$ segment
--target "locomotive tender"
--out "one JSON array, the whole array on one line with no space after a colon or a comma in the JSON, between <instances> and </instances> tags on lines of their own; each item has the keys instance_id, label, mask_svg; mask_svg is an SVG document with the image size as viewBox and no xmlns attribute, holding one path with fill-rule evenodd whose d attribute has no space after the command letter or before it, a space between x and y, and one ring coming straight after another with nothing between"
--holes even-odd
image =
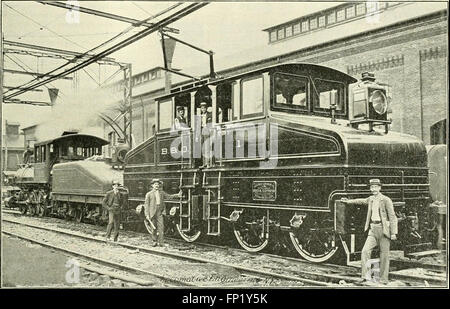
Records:
<instances>
[{"instance_id":1,"label":"locomotive tender","mask_svg":"<svg viewBox=\"0 0 450 309\"><path fill-rule=\"evenodd\" d=\"M383 184L382 192L393 200L396 213L399 218L399 240L392 245L406 251L416 251L428 244L426 240L432 223L429 217L429 187L426 149L422 141L413 136L389 131L387 88L376 83L373 75L365 73L361 82L337 70L322 66L302 63L291 63L271 66L225 78L198 81L172 89L170 93L156 99L156 133L126 154L123 184L129 189L129 204L132 209L142 204L152 178L162 179L166 191L173 194L181 188L183 192L181 200L166 202L168 226L172 225L185 241L194 242L203 235L218 237L231 230L238 243L246 250L257 253L272 244L288 239L301 257L313 262L324 262L342 253L348 262L359 258L364 241L364 221L367 209L363 206L348 205L338 202L342 197L353 198L370 196L368 182L370 178L379 178ZM198 115L201 102L209 104L213 122L203 127ZM174 127L175 110L180 107L184 108L188 125L180 130Z\"/></svg>"},{"instance_id":2,"label":"locomotive tender","mask_svg":"<svg viewBox=\"0 0 450 309\"><path fill-rule=\"evenodd\" d=\"M105 221L101 203L106 192L111 189L111 181L116 180L122 182L122 171L115 169L101 157L102 147L110 142L96 136L71 132L64 132L62 136L35 143L34 151L30 151L28 155L33 154L33 158L29 158L27 162L18 169L15 175L15 184L21 188L20 192L8 201L11 207L17 206L22 214L45 216L46 215L57 215L69 219L74 219L80 222L85 219L98 223Z\"/></svg>"}]
</instances>

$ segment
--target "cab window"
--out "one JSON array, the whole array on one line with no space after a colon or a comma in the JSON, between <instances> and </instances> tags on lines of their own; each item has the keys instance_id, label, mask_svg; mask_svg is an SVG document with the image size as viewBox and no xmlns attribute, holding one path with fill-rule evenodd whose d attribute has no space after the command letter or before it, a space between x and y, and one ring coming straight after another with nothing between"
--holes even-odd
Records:
<instances>
[{"instance_id":1,"label":"cab window","mask_svg":"<svg viewBox=\"0 0 450 309\"><path fill-rule=\"evenodd\" d=\"M263 79L261 75L257 77L250 78L241 81L241 118L247 118L257 116L263 113Z\"/></svg>"},{"instance_id":2,"label":"cab window","mask_svg":"<svg viewBox=\"0 0 450 309\"><path fill-rule=\"evenodd\" d=\"M314 79L315 90L314 93L314 111L319 112L324 112L329 113L330 107L332 102L336 102L336 112L341 114L345 114L344 95L344 84L339 82L321 79Z\"/></svg>"},{"instance_id":3,"label":"cab window","mask_svg":"<svg viewBox=\"0 0 450 309\"><path fill-rule=\"evenodd\" d=\"M275 73L273 81L274 87L273 96L273 107L276 109L285 110L304 111L308 111L308 101L309 81L307 77L289 74L281 73Z\"/></svg>"},{"instance_id":4,"label":"cab window","mask_svg":"<svg viewBox=\"0 0 450 309\"><path fill-rule=\"evenodd\" d=\"M161 101L159 103L159 130L166 130L171 128L172 124L173 114L172 105L172 101L170 98L169 100Z\"/></svg>"}]
</instances>

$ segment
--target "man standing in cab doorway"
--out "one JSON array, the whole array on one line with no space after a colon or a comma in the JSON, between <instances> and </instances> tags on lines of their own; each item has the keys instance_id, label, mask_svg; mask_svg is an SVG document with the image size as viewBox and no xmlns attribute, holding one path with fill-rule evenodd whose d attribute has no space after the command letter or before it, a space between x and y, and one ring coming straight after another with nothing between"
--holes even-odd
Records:
<instances>
[{"instance_id":1,"label":"man standing in cab doorway","mask_svg":"<svg viewBox=\"0 0 450 309\"><path fill-rule=\"evenodd\" d=\"M371 265L368 265L373 249L378 246L380 249L380 275L381 283L388 284L389 263L390 241L397 239L398 229L398 222L391 199L380 192L381 188L381 183L379 179L371 179L369 182L372 195L365 199L353 199L349 200L344 198L341 201L348 204L353 204L368 205L368 209L365 226L365 232L370 228L367 238L361 253L361 259L362 275L361 282L367 281L371 281L371 273L368 271Z\"/></svg>"},{"instance_id":2,"label":"man standing in cab doorway","mask_svg":"<svg viewBox=\"0 0 450 309\"><path fill-rule=\"evenodd\" d=\"M208 104L205 102L201 102L200 104L200 108L201 126L202 128L207 127L205 126L209 123L212 123L212 113L207 111Z\"/></svg>"},{"instance_id":3,"label":"man standing in cab doorway","mask_svg":"<svg viewBox=\"0 0 450 309\"><path fill-rule=\"evenodd\" d=\"M110 239L112 229L114 226L114 234L113 238L115 242L118 240L120 223L120 215L121 209L125 207L126 199L124 195L119 191L119 187L120 183L115 180L112 183L112 190L108 191L105 196L102 202L103 207L107 209L108 213L109 219L106 232L106 241L109 241Z\"/></svg>"},{"instance_id":4,"label":"man standing in cab doorway","mask_svg":"<svg viewBox=\"0 0 450 309\"><path fill-rule=\"evenodd\" d=\"M153 179L151 183L153 189L147 193L145 197L145 205L144 203L146 220L148 220L150 224L153 228L153 232L151 235L153 241L152 246L164 246L164 220L162 216L166 214L165 207L165 200L170 199L180 198L182 196L182 192L181 188L178 194L168 194L161 189L162 183L159 179Z\"/></svg>"}]
</instances>

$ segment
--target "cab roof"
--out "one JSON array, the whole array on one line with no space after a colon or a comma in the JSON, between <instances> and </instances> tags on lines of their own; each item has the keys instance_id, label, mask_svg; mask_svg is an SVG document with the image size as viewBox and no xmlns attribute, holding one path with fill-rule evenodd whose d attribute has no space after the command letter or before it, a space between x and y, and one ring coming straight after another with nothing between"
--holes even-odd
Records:
<instances>
[{"instance_id":1,"label":"cab roof","mask_svg":"<svg viewBox=\"0 0 450 309\"><path fill-rule=\"evenodd\" d=\"M79 139L79 138L93 141L101 145L101 146L109 144L109 141L108 141L104 139L93 135L83 134L69 134L61 136L51 139L50 139L36 143L35 142L35 146L37 146L46 145L51 143L74 139Z\"/></svg>"},{"instance_id":2,"label":"cab roof","mask_svg":"<svg viewBox=\"0 0 450 309\"><path fill-rule=\"evenodd\" d=\"M264 72L280 71L293 73L296 72L306 72L310 74L326 73L326 75L333 76L335 79L349 84L357 82L357 79L345 73L335 69L317 64L294 62L288 62L290 63L277 64L233 75L224 78L212 79L209 78L185 84L171 89L171 93L156 97L155 100L159 100L171 97L186 91L192 91L208 85L215 85L247 76Z\"/></svg>"}]
</instances>

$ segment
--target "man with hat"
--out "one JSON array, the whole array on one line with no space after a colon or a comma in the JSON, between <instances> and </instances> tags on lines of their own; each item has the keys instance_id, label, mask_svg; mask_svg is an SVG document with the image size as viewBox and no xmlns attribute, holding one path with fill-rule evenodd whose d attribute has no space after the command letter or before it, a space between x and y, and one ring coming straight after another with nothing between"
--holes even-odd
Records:
<instances>
[{"instance_id":1,"label":"man with hat","mask_svg":"<svg viewBox=\"0 0 450 309\"><path fill-rule=\"evenodd\" d=\"M125 207L126 200L124 195L119 191L119 187L120 183L115 179L112 183L112 187L113 189L107 192L102 202L103 207L107 209L108 213L109 219L106 232L106 240L110 241L111 231L114 226L114 234L113 238L115 242L118 240L120 221L120 216L121 208Z\"/></svg>"},{"instance_id":2,"label":"man with hat","mask_svg":"<svg viewBox=\"0 0 450 309\"><path fill-rule=\"evenodd\" d=\"M174 121L174 126L175 130L179 130L187 127L186 118L185 120L184 113L185 111L183 106L177 106L176 109L177 115Z\"/></svg>"},{"instance_id":3,"label":"man with hat","mask_svg":"<svg viewBox=\"0 0 450 309\"><path fill-rule=\"evenodd\" d=\"M205 102L201 102L200 105L201 126L203 129L207 124L212 122L212 113L207 111L207 106L209 105Z\"/></svg>"},{"instance_id":4,"label":"man with hat","mask_svg":"<svg viewBox=\"0 0 450 309\"><path fill-rule=\"evenodd\" d=\"M373 249L378 246L380 249L380 277L382 283L388 283L389 263L390 240L395 240L398 232L398 222L391 199L380 192L381 188L381 183L379 179L370 179L369 184L372 195L365 199L342 199L342 203L353 204L368 205L368 209L365 226L365 232L370 228L369 233L361 253L362 277L361 281L370 281L371 274L367 272L370 267L368 264Z\"/></svg>"},{"instance_id":5,"label":"man with hat","mask_svg":"<svg viewBox=\"0 0 450 309\"><path fill-rule=\"evenodd\" d=\"M153 189L147 193L145 197L145 214L146 218L155 229L151 235L153 242L152 246L163 246L164 240L164 221L162 216L166 214L165 207L165 200L169 199L180 198L182 194L182 190L180 190L178 194L168 194L161 189L162 183L159 179L153 179L151 183Z\"/></svg>"}]
</instances>

